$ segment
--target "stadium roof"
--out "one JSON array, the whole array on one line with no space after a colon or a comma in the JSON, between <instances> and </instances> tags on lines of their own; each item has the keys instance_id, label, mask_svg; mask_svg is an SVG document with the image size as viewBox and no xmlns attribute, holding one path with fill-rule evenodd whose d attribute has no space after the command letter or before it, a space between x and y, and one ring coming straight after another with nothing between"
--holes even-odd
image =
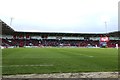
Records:
<instances>
[{"instance_id":1,"label":"stadium roof","mask_svg":"<svg viewBox=\"0 0 120 80\"><path fill-rule=\"evenodd\" d=\"M2 34L7 34L7 35L15 33L14 32L14 31L11 27L1 20L0 19L0 23L2 24L0 27L1 30L2 28Z\"/></svg>"},{"instance_id":2,"label":"stadium roof","mask_svg":"<svg viewBox=\"0 0 120 80\"><path fill-rule=\"evenodd\" d=\"M24 35L25 34L35 35L40 36L63 36L76 37L99 37L99 36L104 34L100 34L92 33L93 34L89 33L64 33L50 32L16 32L14 33L19 35L20 34Z\"/></svg>"},{"instance_id":3,"label":"stadium roof","mask_svg":"<svg viewBox=\"0 0 120 80\"><path fill-rule=\"evenodd\" d=\"M115 36L120 37L120 31L116 31L115 32L111 32L110 31L109 36Z\"/></svg>"},{"instance_id":4,"label":"stadium roof","mask_svg":"<svg viewBox=\"0 0 120 80\"><path fill-rule=\"evenodd\" d=\"M19 35L23 34L21 35L29 34L30 35L43 36L68 36L81 37L100 37L102 35L106 35L105 33L66 33L52 32L24 32L16 31L13 29L11 27L1 20L0 21L1 23L2 21L2 34L5 35L11 35L15 34ZM115 37L116 36L117 38L119 34L120 36L120 31L115 31L117 32L111 32L107 34L107 35L111 36ZM1 27L1 26L0 25L0 27Z\"/></svg>"}]
</instances>

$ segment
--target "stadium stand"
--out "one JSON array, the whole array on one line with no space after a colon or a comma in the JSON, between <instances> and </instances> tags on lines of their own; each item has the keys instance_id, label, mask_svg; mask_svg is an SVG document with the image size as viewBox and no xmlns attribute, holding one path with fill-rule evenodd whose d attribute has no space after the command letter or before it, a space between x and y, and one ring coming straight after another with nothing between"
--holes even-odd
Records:
<instances>
[{"instance_id":1,"label":"stadium stand","mask_svg":"<svg viewBox=\"0 0 120 80\"><path fill-rule=\"evenodd\" d=\"M101 35L102 37L107 36L109 37L109 41L107 43L107 47L113 47L115 48L118 43L118 47L120 47L120 39L119 34L120 36L120 31L115 32L111 32L107 34L101 34L85 33L56 33L52 32L54 33L44 32L20 32L16 31L13 29L11 27L1 20L0 21L2 24L1 29L2 27L2 37L0 37L0 41L1 39L2 41L1 47L2 46L6 48L11 47L29 47L27 46L32 47L30 46L39 47L45 46L60 47L65 47L63 46L71 47L69 46L74 47L100 47L100 39Z\"/></svg>"}]
</instances>

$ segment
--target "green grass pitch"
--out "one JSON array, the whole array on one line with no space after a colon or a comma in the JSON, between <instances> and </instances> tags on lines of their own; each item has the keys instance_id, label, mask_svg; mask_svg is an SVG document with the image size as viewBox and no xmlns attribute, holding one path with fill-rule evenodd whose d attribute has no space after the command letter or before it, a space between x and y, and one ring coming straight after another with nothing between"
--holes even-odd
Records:
<instances>
[{"instance_id":1,"label":"green grass pitch","mask_svg":"<svg viewBox=\"0 0 120 80\"><path fill-rule=\"evenodd\" d=\"M107 71L105 72L114 71L118 71L118 50L114 48L115 49L111 48L12 48L10 49L3 49L2 52L2 59L3 63L2 68L3 75L16 74L34 74L51 73L65 73L70 72L74 73L79 72L100 72Z\"/></svg>"}]
</instances>

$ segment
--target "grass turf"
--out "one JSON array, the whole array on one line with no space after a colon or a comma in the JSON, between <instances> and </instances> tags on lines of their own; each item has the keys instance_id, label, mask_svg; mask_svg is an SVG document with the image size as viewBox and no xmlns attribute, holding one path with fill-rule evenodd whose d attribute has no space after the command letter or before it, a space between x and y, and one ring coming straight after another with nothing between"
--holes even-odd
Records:
<instances>
[{"instance_id":1,"label":"grass turf","mask_svg":"<svg viewBox=\"0 0 120 80\"><path fill-rule=\"evenodd\" d=\"M3 75L16 74L31 74L37 73L35 74L48 73L53 73L70 72L93 72L110 71L118 71L118 56L117 49L103 48L15 48L11 49L3 49L2 52L3 68Z\"/></svg>"}]
</instances>

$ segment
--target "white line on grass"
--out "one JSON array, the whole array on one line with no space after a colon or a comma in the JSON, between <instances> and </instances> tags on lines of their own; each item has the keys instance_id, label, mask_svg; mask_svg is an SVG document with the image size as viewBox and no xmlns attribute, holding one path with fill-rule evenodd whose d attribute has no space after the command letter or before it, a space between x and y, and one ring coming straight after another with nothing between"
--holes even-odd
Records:
<instances>
[{"instance_id":1,"label":"white line on grass","mask_svg":"<svg viewBox=\"0 0 120 80\"><path fill-rule=\"evenodd\" d=\"M88 56L91 57L95 57L93 56Z\"/></svg>"},{"instance_id":2,"label":"white line on grass","mask_svg":"<svg viewBox=\"0 0 120 80\"><path fill-rule=\"evenodd\" d=\"M91 58L95 56L91 56L83 54L77 54L80 55L88 57L92 57Z\"/></svg>"},{"instance_id":3,"label":"white line on grass","mask_svg":"<svg viewBox=\"0 0 120 80\"><path fill-rule=\"evenodd\" d=\"M47 66L54 66L52 65L7 65L5 66L1 66L4 67L34 67Z\"/></svg>"},{"instance_id":4,"label":"white line on grass","mask_svg":"<svg viewBox=\"0 0 120 80\"><path fill-rule=\"evenodd\" d=\"M80 55L88 57L92 57L91 58L95 56L84 55L86 54L82 54L78 53L80 54L74 54L76 55ZM63 50L65 51L61 51L64 52L69 52L67 51ZM70 52L68 53L72 53L74 52Z\"/></svg>"}]
</instances>

